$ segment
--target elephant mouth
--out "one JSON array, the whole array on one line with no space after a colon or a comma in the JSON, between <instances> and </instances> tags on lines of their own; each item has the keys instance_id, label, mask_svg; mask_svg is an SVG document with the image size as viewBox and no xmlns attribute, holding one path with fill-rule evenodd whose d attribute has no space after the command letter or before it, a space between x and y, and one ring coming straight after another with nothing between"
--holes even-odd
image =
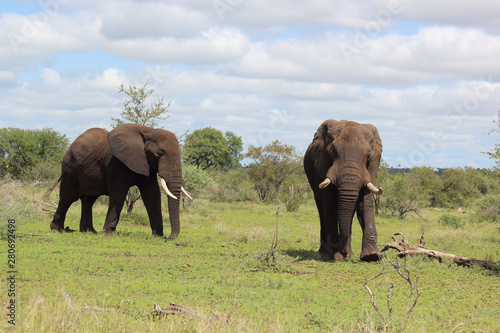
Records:
<instances>
[{"instance_id":1,"label":"elephant mouth","mask_svg":"<svg viewBox=\"0 0 500 333\"><path fill-rule=\"evenodd\" d=\"M365 186L373 193L380 196L383 194L383 190L384 189L375 187L372 182L367 182ZM319 184L319 188L322 189L326 188L328 186L332 183L332 180L330 178L326 178L324 181Z\"/></svg>"},{"instance_id":2,"label":"elephant mouth","mask_svg":"<svg viewBox=\"0 0 500 333\"><path fill-rule=\"evenodd\" d=\"M173 195L169 189L165 180L163 177L160 177L160 181L163 188L169 197L170 197L175 200L179 199L174 195ZM192 201L193 200L191 196L189 194L184 188L185 187L181 186L181 190L183 194Z\"/></svg>"}]
</instances>

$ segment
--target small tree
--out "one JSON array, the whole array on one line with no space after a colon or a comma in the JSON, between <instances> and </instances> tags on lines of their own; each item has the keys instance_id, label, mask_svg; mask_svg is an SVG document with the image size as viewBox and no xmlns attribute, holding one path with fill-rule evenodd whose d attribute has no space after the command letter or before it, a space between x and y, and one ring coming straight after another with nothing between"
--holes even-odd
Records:
<instances>
[{"instance_id":1,"label":"small tree","mask_svg":"<svg viewBox=\"0 0 500 333\"><path fill-rule=\"evenodd\" d=\"M250 178L253 182L260 199L265 201L274 200L276 199L282 185L290 176L295 170L301 167L300 159L294 147L285 144L281 144L277 139L268 145L263 147L259 147L249 146L246 157L251 158L254 162L249 164L249 172Z\"/></svg>"},{"instance_id":2,"label":"small tree","mask_svg":"<svg viewBox=\"0 0 500 333\"><path fill-rule=\"evenodd\" d=\"M197 166L203 170L210 168L218 170L227 170L232 167L240 166L241 153L243 144L241 138L230 132L226 132L224 136L221 131L210 127L205 128L199 129L190 134L186 135L183 146L183 159L189 163Z\"/></svg>"},{"instance_id":3,"label":"small tree","mask_svg":"<svg viewBox=\"0 0 500 333\"><path fill-rule=\"evenodd\" d=\"M128 97L123 104L125 109L121 112L121 119L112 117L111 119L116 122L111 126L115 127L127 122L153 127L158 127L157 120L164 120L168 118L167 112L170 105L170 100L166 105L164 102L164 97L158 97L157 102L150 102L150 106L147 108L147 101L150 95L154 93L154 89L149 87L147 82L142 87L130 86L125 90L123 82L119 88L118 93L125 93ZM140 196L139 190L134 186L128 190L126 199L127 215L130 214L136 201L139 200Z\"/></svg>"},{"instance_id":4,"label":"small tree","mask_svg":"<svg viewBox=\"0 0 500 333\"><path fill-rule=\"evenodd\" d=\"M426 177L431 169L427 167L414 167L410 172L403 174L396 174L389 179L391 180L387 182L387 189L384 193L383 198L380 205L384 212L394 215L397 213L402 217L409 212L415 212L417 215L419 209L430 205L431 191L427 184Z\"/></svg>"},{"instance_id":5,"label":"small tree","mask_svg":"<svg viewBox=\"0 0 500 333\"><path fill-rule=\"evenodd\" d=\"M130 86L125 90L123 82L119 88L119 93L125 93L128 97L124 103L124 110L120 114L123 119L111 117L116 123L111 125L115 127L124 123L124 120L137 124L153 127L159 126L158 125L155 120L164 120L170 117L165 115L168 111L171 102L169 101L166 105L164 102L164 97L158 97L158 102L150 102L150 106L148 108L146 105L148 97L154 92L153 88L148 87L148 83L145 83L143 87Z\"/></svg>"}]
</instances>

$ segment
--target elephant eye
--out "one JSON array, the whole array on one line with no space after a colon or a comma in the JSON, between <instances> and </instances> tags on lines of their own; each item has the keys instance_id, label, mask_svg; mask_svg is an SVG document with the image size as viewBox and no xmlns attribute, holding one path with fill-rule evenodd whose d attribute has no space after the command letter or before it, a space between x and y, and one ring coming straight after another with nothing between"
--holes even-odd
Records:
<instances>
[{"instance_id":1,"label":"elephant eye","mask_svg":"<svg viewBox=\"0 0 500 333\"><path fill-rule=\"evenodd\" d=\"M162 150L160 150L157 152L157 156L160 157L164 156L165 154L166 153Z\"/></svg>"}]
</instances>

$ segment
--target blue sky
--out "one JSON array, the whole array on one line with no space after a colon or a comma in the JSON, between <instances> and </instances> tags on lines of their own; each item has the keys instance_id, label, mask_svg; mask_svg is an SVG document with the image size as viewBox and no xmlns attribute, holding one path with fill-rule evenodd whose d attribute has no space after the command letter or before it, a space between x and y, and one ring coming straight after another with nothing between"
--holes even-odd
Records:
<instances>
[{"instance_id":1,"label":"blue sky","mask_svg":"<svg viewBox=\"0 0 500 333\"><path fill-rule=\"evenodd\" d=\"M312 1L302 4L285 0L267 1L190 0L182 2L154 1L41 0L37 1L1 1L0 6L0 37L4 41L0 56L0 126L31 128L51 127L73 139L90 126L110 128L111 118L119 116L124 97L117 93L119 85L141 85L148 82L158 95L172 101L168 118L159 125L178 134L209 126L241 136L245 145L265 145L277 139L304 152L320 122L326 119L345 119L374 124L379 130L384 146L383 158L392 166L410 167L420 165L436 167L492 167L495 163L480 152L491 150L499 137L485 134L494 127L500 108L500 20L496 15L500 10L500 3L493 1L476 2L443 0L438 2L401 0L381 1Z\"/></svg>"}]
</instances>

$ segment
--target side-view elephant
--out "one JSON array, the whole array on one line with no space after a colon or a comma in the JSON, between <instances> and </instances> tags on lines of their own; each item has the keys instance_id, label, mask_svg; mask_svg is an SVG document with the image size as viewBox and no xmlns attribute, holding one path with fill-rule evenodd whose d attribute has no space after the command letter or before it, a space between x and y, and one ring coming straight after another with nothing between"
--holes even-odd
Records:
<instances>
[{"instance_id":1,"label":"side-view elephant","mask_svg":"<svg viewBox=\"0 0 500 333\"><path fill-rule=\"evenodd\" d=\"M381 195L383 190L373 185L377 174L382 152L382 143L376 127L370 124L360 124L355 122L343 120L326 120L319 127L304 156L304 167L308 180L313 191L320 219L320 231L321 245L320 250L324 259L339 260L353 255L351 248L351 236L353 215L356 213L363 232L362 247L360 258L365 261L374 261L379 260L379 251L377 245L377 237L372 200L372 193Z\"/></svg>"},{"instance_id":2,"label":"side-view elephant","mask_svg":"<svg viewBox=\"0 0 500 333\"><path fill-rule=\"evenodd\" d=\"M168 131L135 124L122 124L109 132L105 129L93 128L86 131L75 140L64 155L60 180L60 197L57 209L50 226L52 230L63 231L66 214L72 203L79 199L81 200L81 208L80 231L96 232L93 226L92 215L92 206L100 195L109 195L109 205L103 229L107 235L115 232L128 190L133 184L138 187L149 217L153 235L164 236L161 206L161 194L158 183L157 173L168 196L168 206L171 224L171 239L180 233L179 211L181 190L189 197L182 186L181 151L176 135Z\"/></svg>"}]
</instances>

